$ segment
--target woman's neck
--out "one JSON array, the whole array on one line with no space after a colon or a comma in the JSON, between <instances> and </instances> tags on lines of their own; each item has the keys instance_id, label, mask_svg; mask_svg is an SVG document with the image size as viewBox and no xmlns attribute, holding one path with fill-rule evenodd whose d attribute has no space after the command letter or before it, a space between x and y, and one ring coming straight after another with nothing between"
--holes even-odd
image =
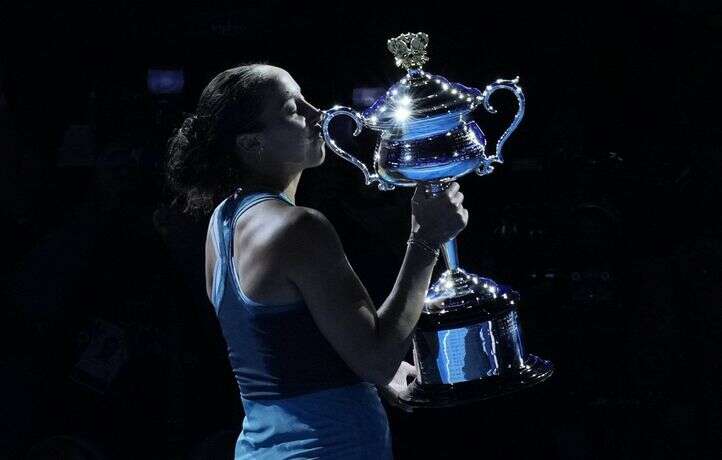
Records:
<instances>
[{"instance_id":1,"label":"woman's neck","mask_svg":"<svg viewBox=\"0 0 722 460\"><path fill-rule=\"evenodd\" d=\"M244 190L252 191L255 188L268 189L280 193L282 193L294 203L297 188L301 177L302 171L298 171L298 172L280 177L276 177L256 176L250 179L244 181L240 188Z\"/></svg>"}]
</instances>

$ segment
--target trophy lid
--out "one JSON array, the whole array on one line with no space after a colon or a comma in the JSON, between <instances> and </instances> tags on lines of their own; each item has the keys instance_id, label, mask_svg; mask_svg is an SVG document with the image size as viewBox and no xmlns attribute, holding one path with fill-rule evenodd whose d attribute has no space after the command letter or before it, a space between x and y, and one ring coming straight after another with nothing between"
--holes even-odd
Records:
<instances>
[{"instance_id":1,"label":"trophy lid","mask_svg":"<svg viewBox=\"0 0 722 460\"><path fill-rule=\"evenodd\" d=\"M363 114L366 127L378 130L395 130L403 126L407 131L419 129L420 134L425 135L447 130L456 126L459 122L462 116L474 109L483 102L482 91L465 86L459 83L451 82L442 76L431 74L422 70L421 65L428 61L425 48L428 43L428 36L423 33L401 35L388 41L389 50L394 54L398 66L406 68L408 74L388 89L385 95L376 100Z\"/></svg>"}]
</instances>

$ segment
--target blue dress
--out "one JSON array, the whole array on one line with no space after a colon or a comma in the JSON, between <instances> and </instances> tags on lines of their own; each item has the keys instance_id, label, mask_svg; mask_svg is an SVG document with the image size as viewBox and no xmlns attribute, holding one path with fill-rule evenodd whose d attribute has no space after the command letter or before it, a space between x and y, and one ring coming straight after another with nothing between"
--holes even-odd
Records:
<instances>
[{"instance_id":1,"label":"blue dress","mask_svg":"<svg viewBox=\"0 0 722 460\"><path fill-rule=\"evenodd\" d=\"M282 200L292 206L292 202L283 194L269 191L244 194L237 192L218 205L211 218L209 231L217 257L213 278L212 302L228 347L228 355L240 391L245 417L235 448L235 459L308 459L381 460L392 459L390 431L387 416L375 386L360 379L344 362L321 333L303 301L282 305L266 305L253 301L242 291L232 259L234 226L240 215L255 204L271 199Z\"/></svg>"}]
</instances>

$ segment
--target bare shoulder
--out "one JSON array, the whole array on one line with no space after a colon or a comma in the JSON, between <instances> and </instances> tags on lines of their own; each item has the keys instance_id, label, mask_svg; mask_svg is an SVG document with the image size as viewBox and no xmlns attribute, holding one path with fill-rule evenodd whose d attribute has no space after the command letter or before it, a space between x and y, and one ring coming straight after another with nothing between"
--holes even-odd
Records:
<instances>
[{"instance_id":1,"label":"bare shoulder","mask_svg":"<svg viewBox=\"0 0 722 460\"><path fill-rule=\"evenodd\" d=\"M296 248L308 246L313 243L320 242L325 245L329 244L329 239L334 240L339 238L334 227L327 217L319 211L311 208L299 206L287 209L287 214L284 225L280 228L277 236L285 246L291 246Z\"/></svg>"},{"instance_id":2,"label":"bare shoulder","mask_svg":"<svg viewBox=\"0 0 722 460\"><path fill-rule=\"evenodd\" d=\"M315 231L335 231L332 224L323 213L315 209L301 206L295 206L288 210L288 223L286 231L299 234L309 233L311 234Z\"/></svg>"},{"instance_id":3,"label":"bare shoulder","mask_svg":"<svg viewBox=\"0 0 722 460\"><path fill-rule=\"evenodd\" d=\"M336 231L329 219L320 211L306 207L296 206L289 209L287 217L284 224L276 234L276 245L282 249L289 265L299 267L314 265L318 263L328 264L334 260L345 259L345 257L340 240Z\"/></svg>"}]
</instances>

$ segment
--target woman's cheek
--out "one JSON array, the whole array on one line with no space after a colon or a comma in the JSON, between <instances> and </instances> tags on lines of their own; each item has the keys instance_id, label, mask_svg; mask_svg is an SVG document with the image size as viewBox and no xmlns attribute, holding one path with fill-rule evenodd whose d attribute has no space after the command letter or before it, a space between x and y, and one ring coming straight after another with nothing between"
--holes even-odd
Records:
<instances>
[{"instance_id":1,"label":"woman's cheek","mask_svg":"<svg viewBox=\"0 0 722 460\"><path fill-rule=\"evenodd\" d=\"M285 134L289 140L293 139L294 140L300 140L307 137L305 126L297 123L286 127Z\"/></svg>"}]
</instances>

